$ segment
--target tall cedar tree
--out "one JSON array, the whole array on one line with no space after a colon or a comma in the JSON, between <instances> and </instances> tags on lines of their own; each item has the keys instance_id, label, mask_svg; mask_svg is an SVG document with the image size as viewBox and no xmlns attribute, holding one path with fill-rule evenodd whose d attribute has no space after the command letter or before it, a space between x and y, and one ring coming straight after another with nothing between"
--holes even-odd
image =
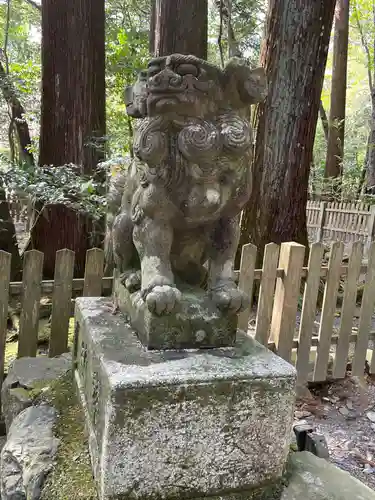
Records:
<instances>
[{"instance_id":1,"label":"tall cedar tree","mask_svg":"<svg viewBox=\"0 0 375 500\"><path fill-rule=\"evenodd\" d=\"M266 26L266 35L261 54L261 63L265 68L269 83L269 93L265 102L258 106L256 118L258 123L253 168L253 190L251 198L243 213L241 225L241 238L240 247L249 241L258 246L261 260L265 244L272 242L279 243L287 241L295 241L307 246L306 210L309 174L313 151L314 140L335 4L335 0L270 0Z\"/></svg>"},{"instance_id":2,"label":"tall cedar tree","mask_svg":"<svg viewBox=\"0 0 375 500\"><path fill-rule=\"evenodd\" d=\"M103 157L102 141L105 134L105 19L104 0L42 0L42 100L40 150L40 164L57 166L72 163L78 165L84 174L93 174L97 164ZM44 274L52 277L55 260L55 252L63 247L76 251L76 275L82 275L85 263L85 252L94 243L90 235L92 231L92 223L90 219L62 205L50 205L38 216L31 232L31 246L45 253Z\"/></svg>"},{"instance_id":3,"label":"tall cedar tree","mask_svg":"<svg viewBox=\"0 0 375 500\"><path fill-rule=\"evenodd\" d=\"M157 56L162 56L174 53L189 54L203 59L207 59L208 8L208 4L207 0L156 0L154 17L153 21L155 28L155 33L150 37L153 41L154 47L153 53Z\"/></svg>"},{"instance_id":4,"label":"tall cedar tree","mask_svg":"<svg viewBox=\"0 0 375 500\"><path fill-rule=\"evenodd\" d=\"M11 118L11 122L9 132L10 137L15 137L17 141L18 157L19 161L32 166L34 162L33 154L30 150L31 142L30 134L27 122L25 118L25 111L17 95L17 93L2 63L0 61L0 86L3 97L7 103ZM16 235L16 231L15 227L6 198L6 193L4 188L0 183L0 249L8 252L12 254L11 267L11 279L16 280L20 278L21 260ZM15 145L13 145L12 161L14 160L15 152Z\"/></svg>"},{"instance_id":5,"label":"tall cedar tree","mask_svg":"<svg viewBox=\"0 0 375 500\"><path fill-rule=\"evenodd\" d=\"M370 131L368 139L366 155L365 162L365 167L366 171L363 173L366 174L367 172L366 187L366 193L374 195L375 193L375 85L373 85L371 89L371 97L372 109L370 127Z\"/></svg>"},{"instance_id":6,"label":"tall cedar tree","mask_svg":"<svg viewBox=\"0 0 375 500\"><path fill-rule=\"evenodd\" d=\"M335 22L332 77L331 92L331 100L329 122L329 127L325 173L325 177L340 177L342 173L342 165L344 154L345 115L346 103L347 71L349 30L349 0L337 0L335 14Z\"/></svg>"}]
</instances>

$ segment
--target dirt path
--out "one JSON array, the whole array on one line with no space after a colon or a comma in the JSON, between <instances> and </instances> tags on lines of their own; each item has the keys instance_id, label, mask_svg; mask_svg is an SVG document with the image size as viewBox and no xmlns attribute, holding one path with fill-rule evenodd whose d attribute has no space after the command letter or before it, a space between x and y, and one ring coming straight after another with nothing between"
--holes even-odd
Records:
<instances>
[{"instance_id":1,"label":"dirt path","mask_svg":"<svg viewBox=\"0 0 375 500\"><path fill-rule=\"evenodd\" d=\"M375 490L375 379L367 376L362 378L348 378L343 381L322 385L311 390L311 394L298 400L295 416L295 421L308 423L314 426L320 434L324 435L327 442L330 454L330 460L342 469L347 471L371 488Z\"/></svg>"}]
</instances>

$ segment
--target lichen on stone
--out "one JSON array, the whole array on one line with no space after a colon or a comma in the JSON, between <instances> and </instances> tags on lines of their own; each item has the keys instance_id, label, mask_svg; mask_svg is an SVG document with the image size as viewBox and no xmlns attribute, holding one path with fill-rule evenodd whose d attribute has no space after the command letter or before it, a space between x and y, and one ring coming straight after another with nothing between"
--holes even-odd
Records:
<instances>
[{"instance_id":1,"label":"lichen on stone","mask_svg":"<svg viewBox=\"0 0 375 500\"><path fill-rule=\"evenodd\" d=\"M52 472L48 476L42 492L41 500L69 500L74 499L97 500L98 498L93 477L88 448L88 444L84 426L84 414L75 392L72 372L70 371L62 378L52 383L48 391L40 396L41 398L56 408L60 414L55 429L55 434L60 441L56 459L56 464Z\"/></svg>"}]
</instances>

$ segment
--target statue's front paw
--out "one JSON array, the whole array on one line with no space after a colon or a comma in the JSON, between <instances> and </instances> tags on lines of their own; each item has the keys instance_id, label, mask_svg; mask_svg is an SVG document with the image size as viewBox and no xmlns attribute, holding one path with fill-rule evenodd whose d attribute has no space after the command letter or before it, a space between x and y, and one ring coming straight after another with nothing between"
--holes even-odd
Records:
<instances>
[{"instance_id":1,"label":"statue's front paw","mask_svg":"<svg viewBox=\"0 0 375 500\"><path fill-rule=\"evenodd\" d=\"M220 310L224 312L238 313L245 309L248 304L250 299L245 293L240 290L234 285L225 285L217 287L211 291L212 299Z\"/></svg>"},{"instance_id":2,"label":"statue's front paw","mask_svg":"<svg viewBox=\"0 0 375 500\"><path fill-rule=\"evenodd\" d=\"M123 273L120 277L121 282L126 288L130 293L132 293L140 289L141 287L141 272L137 270L127 271Z\"/></svg>"},{"instance_id":3,"label":"statue's front paw","mask_svg":"<svg viewBox=\"0 0 375 500\"><path fill-rule=\"evenodd\" d=\"M181 299L181 292L176 288L172 286L167 285L155 286L146 296L146 301L149 311L159 316L164 315L170 314L175 308L179 303Z\"/></svg>"}]
</instances>

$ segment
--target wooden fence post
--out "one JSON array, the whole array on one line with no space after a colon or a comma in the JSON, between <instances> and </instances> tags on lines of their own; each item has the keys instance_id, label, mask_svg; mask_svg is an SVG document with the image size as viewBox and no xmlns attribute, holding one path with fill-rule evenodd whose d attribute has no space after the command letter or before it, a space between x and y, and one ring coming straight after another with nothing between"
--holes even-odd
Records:
<instances>
[{"instance_id":1,"label":"wooden fence post","mask_svg":"<svg viewBox=\"0 0 375 500\"><path fill-rule=\"evenodd\" d=\"M247 308L238 315L238 328L246 333L248 331L249 315L252 303L252 298L254 277L254 273L256 261L257 247L251 244L247 244L242 247L239 280L238 288L249 296L249 303Z\"/></svg>"},{"instance_id":2,"label":"wooden fence post","mask_svg":"<svg viewBox=\"0 0 375 500\"><path fill-rule=\"evenodd\" d=\"M308 266L308 274L305 286L300 325L298 342L297 359L296 367L298 380L301 385L307 383L309 372L309 364L312 336L313 328L316 315L316 308L320 282L321 270L324 246L318 242L311 245Z\"/></svg>"},{"instance_id":3,"label":"wooden fence post","mask_svg":"<svg viewBox=\"0 0 375 500\"><path fill-rule=\"evenodd\" d=\"M68 339L69 323L71 311L71 302L74 267L74 260L75 256L74 252L68 249L57 251L56 257L52 306L51 332L49 346L49 357L55 357L68 351Z\"/></svg>"},{"instance_id":4,"label":"wooden fence post","mask_svg":"<svg viewBox=\"0 0 375 500\"><path fill-rule=\"evenodd\" d=\"M39 315L41 291L41 286L44 254L36 250L32 250L24 253L23 278L23 292L19 331L18 357L35 357L37 353L38 332L39 322Z\"/></svg>"},{"instance_id":5,"label":"wooden fence post","mask_svg":"<svg viewBox=\"0 0 375 500\"><path fill-rule=\"evenodd\" d=\"M317 235L316 242L321 242L323 238L324 228L325 221L326 215L327 202L324 201L320 203L320 210L318 222Z\"/></svg>"},{"instance_id":6,"label":"wooden fence post","mask_svg":"<svg viewBox=\"0 0 375 500\"><path fill-rule=\"evenodd\" d=\"M276 286L272 319L271 324L271 333L270 340L275 342L277 354L287 361L290 361L296 325L296 317L301 285L301 277L305 252L305 246L292 242L290 243L282 243L281 247L278 267L283 269L284 273L283 277L277 279Z\"/></svg>"},{"instance_id":7,"label":"wooden fence post","mask_svg":"<svg viewBox=\"0 0 375 500\"><path fill-rule=\"evenodd\" d=\"M272 308L274 300L275 280L276 282L277 268L280 248L277 244L269 243L265 247L263 262L262 273L258 302L255 336L256 340L265 346L268 346L269 329L272 316Z\"/></svg>"},{"instance_id":8,"label":"wooden fence post","mask_svg":"<svg viewBox=\"0 0 375 500\"><path fill-rule=\"evenodd\" d=\"M83 297L101 297L102 293L102 281L104 273L104 253L102 249L94 248L87 251L86 256L85 271L84 282Z\"/></svg>"},{"instance_id":9,"label":"wooden fence post","mask_svg":"<svg viewBox=\"0 0 375 500\"><path fill-rule=\"evenodd\" d=\"M370 214L368 222L368 226L367 231L368 229L367 240L366 249L368 253L368 251L372 242L374 238L375 228L375 205L372 205L370 209Z\"/></svg>"},{"instance_id":10,"label":"wooden fence post","mask_svg":"<svg viewBox=\"0 0 375 500\"><path fill-rule=\"evenodd\" d=\"M331 340L333 332L334 318L336 310L338 288L341 275L341 269L344 246L343 242L336 242L332 244L331 249L328 266L328 272L325 286L319 333L319 342L314 370L313 380L317 382L325 381L327 376L327 370L329 362L329 356L331 345Z\"/></svg>"},{"instance_id":11,"label":"wooden fence post","mask_svg":"<svg viewBox=\"0 0 375 500\"><path fill-rule=\"evenodd\" d=\"M364 373L366 356L368 347L368 342L375 302L375 241L370 247L368 257L368 263L366 275L366 280L363 292L362 299L360 316L358 329L358 333L354 356L352 364L352 376L362 376ZM369 373L373 373L371 369Z\"/></svg>"},{"instance_id":12,"label":"wooden fence post","mask_svg":"<svg viewBox=\"0 0 375 500\"><path fill-rule=\"evenodd\" d=\"M341 313L341 320L338 341L337 345L333 370L333 379L345 378L346 373L352 327L356 304L358 279L360 274L363 254L363 243L359 241L353 243L349 262L344 294L343 303Z\"/></svg>"},{"instance_id":13,"label":"wooden fence post","mask_svg":"<svg viewBox=\"0 0 375 500\"><path fill-rule=\"evenodd\" d=\"M8 311L9 291L9 287L11 268L11 254L0 250L0 380L2 384L4 373L5 355L6 339L7 329Z\"/></svg>"}]
</instances>

